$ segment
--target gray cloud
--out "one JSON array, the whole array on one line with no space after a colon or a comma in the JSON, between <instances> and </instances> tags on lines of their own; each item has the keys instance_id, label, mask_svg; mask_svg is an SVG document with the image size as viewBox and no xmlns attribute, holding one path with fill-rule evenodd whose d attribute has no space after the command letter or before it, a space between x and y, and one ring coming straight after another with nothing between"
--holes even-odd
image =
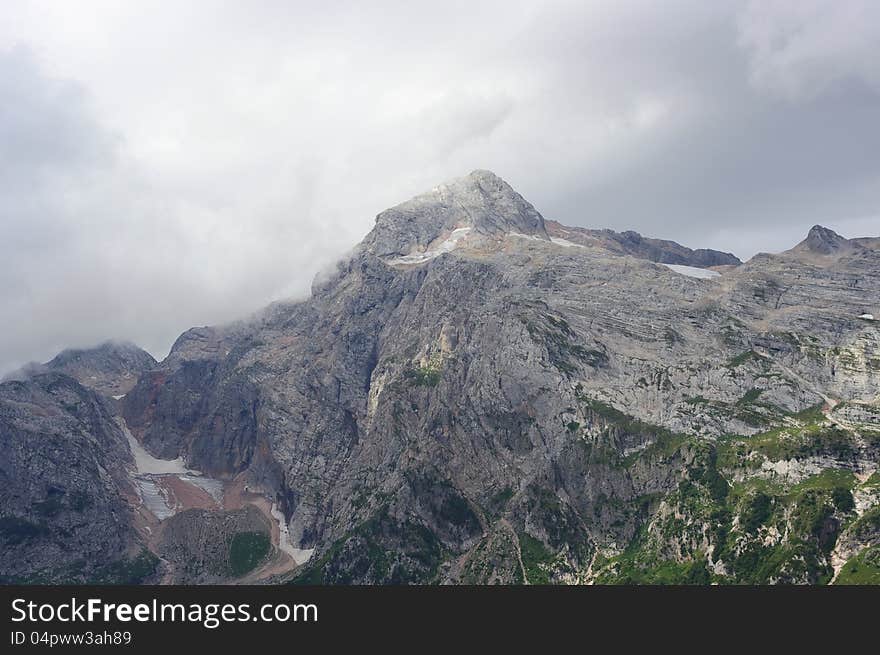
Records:
<instances>
[{"instance_id":1,"label":"gray cloud","mask_svg":"<svg viewBox=\"0 0 880 655\"><path fill-rule=\"evenodd\" d=\"M870 0L849 0L845 2L809 1L805 2L757 1L752 0L739 17L739 42L750 54L750 79L756 86L792 99L815 97L839 81L856 80L880 90L880 59L876 56L880 40L880 5Z\"/></svg>"},{"instance_id":2,"label":"gray cloud","mask_svg":"<svg viewBox=\"0 0 880 655\"><path fill-rule=\"evenodd\" d=\"M161 357L177 334L191 325L228 321L278 298L304 295L314 274L362 238L376 213L442 181L480 167L497 171L550 218L577 225L631 229L697 246L731 250L742 256L790 247L817 221L851 236L880 232L880 20L877 3L867 1L569 2L326 3L222 3L206 1L187 3L18 3L0 8L0 322L0 371L31 359L46 359L61 347L94 343L106 338L131 338Z\"/></svg>"}]
</instances>

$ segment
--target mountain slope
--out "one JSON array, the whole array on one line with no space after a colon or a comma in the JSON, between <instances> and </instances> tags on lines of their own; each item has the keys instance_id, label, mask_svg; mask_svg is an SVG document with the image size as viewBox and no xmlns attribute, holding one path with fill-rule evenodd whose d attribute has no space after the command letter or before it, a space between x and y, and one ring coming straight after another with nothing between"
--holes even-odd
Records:
<instances>
[{"instance_id":1,"label":"mountain slope","mask_svg":"<svg viewBox=\"0 0 880 655\"><path fill-rule=\"evenodd\" d=\"M880 302L880 252L864 247L835 249L835 257L799 250L756 257L744 264L722 252L692 251L677 244L559 226L545 219L505 182L487 171L477 171L380 214L370 235L330 274L319 278L306 302L275 304L253 319L226 326L195 328L181 335L166 360L142 374L120 405L133 436L155 457L176 459L223 482L227 499L244 488L275 503L297 562L312 558L292 574L297 581L330 583L753 582L826 583L856 557L869 559L877 543L880 353L877 323L860 317ZM655 263L726 267L719 277L698 280Z\"/></svg>"},{"instance_id":2,"label":"mountain slope","mask_svg":"<svg viewBox=\"0 0 880 655\"><path fill-rule=\"evenodd\" d=\"M743 263L733 254L708 249L690 249L672 241L645 237L634 231L627 231L620 233L607 229L600 230L565 226L555 221L546 221L549 236L583 245L600 247L616 254L627 255L660 263L708 268L714 266L735 266Z\"/></svg>"},{"instance_id":3,"label":"mountain slope","mask_svg":"<svg viewBox=\"0 0 880 655\"><path fill-rule=\"evenodd\" d=\"M317 284L309 302L278 305L250 325L206 330L197 342L222 345L191 350L184 339L161 370L143 377L124 401L125 417L149 450L164 457L184 456L192 465L222 477L246 476L250 485L280 499L296 546L317 549L307 578L326 582L509 581L611 579L607 568L597 573L596 553L628 553L667 509L688 482L716 508L693 521L711 522L717 510L717 530L736 531L728 489L764 455L730 461L719 439L728 435L752 435L801 424L797 416L823 404L845 400L852 411L872 414L877 399L876 328L857 316L878 299L880 263L873 252L839 260L831 272L787 255L758 258L714 281L696 280L596 244L556 243L547 238L544 220L501 180L479 172L378 216L375 229L335 274ZM843 430L820 413L801 427L834 435L830 447L821 438L805 462L793 462L791 480L828 467L869 475L876 462L876 444L861 432ZM679 547L673 560L680 572L693 566L733 580L749 576L710 554L722 548L705 525L703 539ZM762 580L824 581L830 556L816 545L807 573L786 572L788 558ZM456 230L469 229L449 247L437 248ZM664 542L655 558L672 557L676 547ZM832 451L841 439L847 446L844 460Z\"/></svg>"},{"instance_id":4,"label":"mountain slope","mask_svg":"<svg viewBox=\"0 0 880 655\"><path fill-rule=\"evenodd\" d=\"M126 475L132 458L125 438L107 401L69 376L48 372L23 381L11 381L0 384L0 448L4 454L0 466L0 540L3 556L0 560L0 580L5 582L72 583L93 582L116 583L137 583L149 578L158 564L155 556L148 551L134 527L133 513L129 502L134 493Z\"/></svg>"},{"instance_id":5,"label":"mountain slope","mask_svg":"<svg viewBox=\"0 0 880 655\"><path fill-rule=\"evenodd\" d=\"M128 392L134 385L141 374L157 366L157 362L150 354L131 343L109 341L89 349L70 349L64 351L45 364L32 363L17 371L6 376L6 379L26 379L33 375L48 372L55 372L69 375L84 385L108 396L120 396Z\"/></svg>"}]
</instances>

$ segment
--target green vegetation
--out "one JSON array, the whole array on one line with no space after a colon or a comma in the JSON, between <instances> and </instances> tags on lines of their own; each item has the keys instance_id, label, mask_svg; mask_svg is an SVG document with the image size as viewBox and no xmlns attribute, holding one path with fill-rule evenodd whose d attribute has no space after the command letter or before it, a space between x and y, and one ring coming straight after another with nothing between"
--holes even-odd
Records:
<instances>
[{"instance_id":1,"label":"green vegetation","mask_svg":"<svg viewBox=\"0 0 880 655\"><path fill-rule=\"evenodd\" d=\"M518 535L523 565L528 583L534 585L550 584L551 574L549 567L554 558L553 554L547 549L541 541L524 532Z\"/></svg>"},{"instance_id":2,"label":"green vegetation","mask_svg":"<svg viewBox=\"0 0 880 655\"><path fill-rule=\"evenodd\" d=\"M147 549L143 549L138 555L132 558L124 558L116 561L99 570L89 582L93 584L126 585L140 584L155 571L159 561L158 557Z\"/></svg>"},{"instance_id":3,"label":"green vegetation","mask_svg":"<svg viewBox=\"0 0 880 655\"><path fill-rule=\"evenodd\" d=\"M855 507L854 499L851 491L844 487L837 487L832 490L832 502L837 510L844 513L852 511Z\"/></svg>"},{"instance_id":4,"label":"green vegetation","mask_svg":"<svg viewBox=\"0 0 880 655\"><path fill-rule=\"evenodd\" d=\"M864 549L844 565L835 581L836 585L880 585L880 544Z\"/></svg>"},{"instance_id":5,"label":"green vegetation","mask_svg":"<svg viewBox=\"0 0 880 655\"><path fill-rule=\"evenodd\" d=\"M520 585L524 584L522 568L519 563L514 536L508 531L504 530L484 539L474 548L465 565L461 581L469 585L497 582L499 577L508 580L511 584Z\"/></svg>"},{"instance_id":6,"label":"green vegetation","mask_svg":"<svg viewBox=\"0 0 880 655\"><path fill-rule=\"evenodd\" d=\"M827 422L819 407L813 407L789 417L795 421L796 425L775 428L752 436L730 436L719 440L719 455L724 467L759 466L763 460L777 461L793 459L803 459L811 456L826 455L842 459L850 459L856 454L855 436L850 432Z\"/></svg>"},{"instance_id":7,"label":"green vegetation","mask_svg":"<svg viewBox=\"0 0 880 655\"><path fill-rule=\"evenodd\" d=\"M680 562L669 560L646 561L624 557L618 560L618 567L613 580L607 580L602 583L633 585L708 585L712 579L710 572L706 566L705 562L699 561Z\"/></svg>"},{"instance_id":8,"label":"green vegetation","mask_svg":"<svg viewBox=\"0 0 880 655\"><path fill-rule=\"evenodd\" d=\"M731 370L743 365L752 360L763 361L762 357L752 350L747 350L732 358L724 365Z\"/></svg>"},{"instance_id":9,"label":"green vegetation","mask_svg":"<svg viewBox=\"0 0 880 655\"><path fill-rule=\"evenodd\" d=\"M839 534L841 522L854 507L850 490L853 481L851 472L828 469L788 489L767 485L750 495L739 493L733 494L740 509L739 529L747 538L741 544L737 552L729 554L736 581L749 584L763 584L771 581L825 583L830 579L831 573L828 558ZM776 543L764 541L764 527L775 529L780 536Z\"/></svg>"},{"instance_id":10,"label":"green vegetation","mask_svg":"<svg viewBox=\"0 0 880 655\"><path fill-rule=\"evenodd\" d=\"M429 583L435 580L445 551L439 540L427 527L411 519L399 520L389 515L389 508L386 504L369 519L335 542L317 561L305 568L292 582L297 585L346 584L366 580L387 584Z\"/></svg>"},{"instance_id":11,"label":"green vegetation","mask_svg":"<svg viewBox=\"0 0 880 655\"><path fill-rule=\"evenodd\" d=\"M607 423L606 434L643 435L652 443L641 451L635 452L624 458L610 457L609 464L618 459L621 466L628 467L640 459L657 459L671 456L688 442L693 442L694 438L684 434L674 433L660 426L644 422L626 414L607 404L580 394L577 398L585 405L587 409Z\"/></svg>"},{"instance_id":12,"label":"green vegetation","mask_svg":"<svg viewBox=\"0 0 880 655\"><path fill-rule=\"evenodd\" d=\"M793 487L791 491L796 494L803 491L812 490L824 490L834 492L837 497L842 492L849 493L850 501L852 498L850 491L856 484L857 480L851 471L844 469L829 469L824 470L818 474L808 478Z\"/></svg>"},{"instance_id":13,"label":"green vegetation","mask_svg":"<svg viewBox=\"0 0 880 655\"><path fill-rule=\"evenodd\" d=\"M516 512L507 515L516 530L525 583L550 584L563 573L583 573L594 552L588 525L600 526L620 542L635 533L622 553L596 558L591 569L598 583L661 584L708 584L827 583L831 578L830 555L842 531L863 543L872 543L880 529L880 507L856 517L853 490L880 483L877 475L862 486L846 465L865 447L853 433L828 422L819 404L796 414L786 413L784 425L751 437L736 435L712 440L673 432L628 415L603 402L588 397L575 386L580 409L568 408L560 421L564 429L581 437L570 441L574 458L593 473L614 480L618 476L652 476L658 464L675 475L666 489L629 499L608 491L590 499L590 515L583 516L551 485L530 487L517 491L517 509L528 507L528 529ZM425 473L410 482L422 509L435 514L429 525L441 525L439 538L418 521L375 519L333 547L301 581L338 583L353 580L436 581L441 560L454 556L437 541L474 528L470 502ZM520 570L505 536L492 531L468 557L461 575L467 581L489 581L497 567L504 567L504 580L519 580ZM770 471L754 472L766 461L801 460L817 456L844 461L796 482ZM876 554L872 549L852 559L840 583L873 578ZM493 525L516 492L505 487L488 499L480 516ZM759 407L761 391L754 387L729 407ZM622 446L648 445L624 458L620 453ZM688 400L692 404L712 403L699 395Z\"/></svg>"},{"instance_id":14,"label":"green vegetation","mask_svg":"<svg viewBox=\"0 0 880 655\"><path fill-rule=\"evenodd\" d=\"M880 506L876 506L867 511L856 521L852 524L851 531L857 539L864 541L875 536L880 535Z\"/></svg>"},{"instance_id":15,"label":"green vegetation","mask_svg":"<svg viewBox=\"0 0 880 655\"><path fill-rule=\"evenodd\" d=\"M406 379L416 386L435 387L438 385L441 378L441 369L437 366L428 365L419 367L412 369L408 369L405 373Z\"/></svg>"},{"instance_id":16,"label":"green vegetation","mask_svg":"<svg viewBox=\"0 0 880 655\"><path fill-rule=\"evenodd\" d=\"M434 468L407 471L404 475L414 496L419 500L419 504L433 515L433 520L443 529L459 530L467 534L475 534L481 531L479 520L468 501L457 488L446 479Z\"/></svg>"},{"instance_id":17,"label":"green vegetation","mask_svg":"<svg viewBox=\"0 0 880 655\"><path fill-rule=\"evenodd\" d=\"M571 374L577 371L577 362L585 364L594 368L605 366L609 360L607 354L601 350L587 348L577 343L578 336L565 319L561 317L547 312L538 315L539 322L534 321L532 316L520 316L520 319L535 342L542 344L546 348L551 363L562 373ZM547 305L540 303L545 309Z\"/></svg>"},{"instance_id":18,"label":"green vegetation","mask_svg":"<svg viewBox=\"0 0 880 655\"><path fill-rule=\"evenodd\" d=\"M644 526L624 552L617 556L594 563L594 567L601 569L596 582L603 584L648 585L688 585L693 584L704 585L712 582L712 577L706 565L705 554L699 551L683 561L679 561L662 556L652 545L652 540Z\"/></svg>"},{"instance_id":19,"label":"green vegetation","mask_svg":"<svg viewBox=\"0 0 880 655\"><path fill-rule=\"evenodd\" d=\"M808 426L817 424L826 421L826 418L823 412L824 403L822 402L807 408L793 415L793 418Z\"/></svg>"},{"instance_id":20,"label":"green vegetation","mask_svg":"<svg viewBox=\"0 0 880 655\"><path fill-rule=\"evenodd\" d=\"M507 504L514 495L514 490L510 487L506 487L494 494L489 500L488 514L494 517L499 517L504 510Z\"/></svg>"},{"instance_id":21,"label":"green vegetation","mask_svg":"<svg viewBox=\"0 0 880 655\"><path fill-rule=\"evenodd\" d=\"M737 401L737 404L741 405L753 403L758 399L763 390L753 387L746 392L741 399Z\"/></svg>"},{"instance_id":22,"label":"green vegetation","mask_svg":"<svg viewBox=\"0 0 880 655\"><path fill-rule=\"evenodd\" d=\"M270 550L270 543L269 536L263 532L241 532L234 535L229 545L229 569L234 576L239 577L249 572L265 559Z\"/></svg>"},{"instance_id":23,"label":"green vegetation","mask_svg":"<svg viewBox=\"0 0 880 655\"><path fill-rule=\"evenodd\" d=\"M880 531L880 508L873 509L855 521L852 490L858 482L850 470L827 469L794 485L753 477L730 486L720 468L723 450L731 445L727 439L716 444L692 440L681 445L681 456L690 463L677 490L662 497L667 511L653 514L622 554L594 566L599 583L660 584L681 584L715 582L730 584L804 583L825 584L832 576L829 558L842 526L864 542ZM727 573L719 576L706 568L706 539L712 547L712 561L724 561Z\"/></svg>"},{"instance_id":24,"label":"green vegetation","mask_svg":"<svg viewBox=\"0 0 880 655\"><path fill-rule=\"evenodd\" d=\"M469 533L477 531L480 527L479 520L468 503L462 496L457 493L451 493L444 496L437 513L438 517L451 525L462 528Z\"/></svg>"},{"instance_id":25,"label":"green vegetation","mask_svg":"<svg viewBox=\"0 0 880 655\"><path fill-rule=\"evenodd\" d=\"M787 417L787 412L773 404L759 401L764 390L752 386L741 398L734 402L729 402L708 399L701 395L684 398L686 405L700 406L701 412L717 416L736 419L752 427L764 428ZM769 377L768 373L762 377Z\"/></svg>"},{"instance_id":26,"label":"green vegetation","mask_svg":"<svg viewBox=\"0 0 880 655\"><path fill-rule=\"evenodd\" d=\"M744 584L766 584L772 581L786 581L786 576L785 569L793 562L800 562L798 549L780 545L765 545L760 542L751 542L733 559L733 567L736 573L735 581Z\"/></svg>"},{"instance_id":27,"label":"green vegetation","mask_svg":"<svg viewBox=\"0 0 880 655\"><path fill-rule=\"evenodd\" d=\"M772 498L768 495L762 492L758 492L747 502L740 516L740 524L744 532L754 534L770 518L772 509Z\"/></svg>"}]
</instances>

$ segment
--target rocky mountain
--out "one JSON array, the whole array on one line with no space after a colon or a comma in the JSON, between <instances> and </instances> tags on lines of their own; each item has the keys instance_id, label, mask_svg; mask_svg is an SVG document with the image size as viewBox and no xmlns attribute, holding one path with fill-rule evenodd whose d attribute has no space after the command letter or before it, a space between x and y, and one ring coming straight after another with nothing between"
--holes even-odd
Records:
<instances>
[{"instance_id":1,"label":"rocky mountain","mask_svg":"<svg viewBox=\"0 0 880 655\"><path fill-rule=\"evenodd\" d=\"M262 560L249 550L261 580L333 583L759 583L875 580L880 571L880 394L880 332L870 316L880 314L880 251L814 228L802 246L778 255L762 254L741 265L734 256L613 232L567 228L544 218L505 182L488 171L477 171L380 214L370 235L330 274L317 278L308 301L276 303L254 318L228 326L194 328L180 337L165 360L142 373L120 403L122 424L144 461L181 463L175 478L151 482L175 492L175 501L154 509L149 548L163 558L166 580L208 581L229 570L236 534L258 531L262 518L241 514L250 505L272 518L272 553ZM227 525L220 548L185 548L193 524ZM222 490L199 498L180 483L210 488L208 478ZM707 266L720 266L723 274L693 275ZM22 502L4 515L18 517L29 511ZM144 495L131 504L144 514ZM34 401L24 413L42 412Z\"/></svg>"},{"instance_id":2,"label":"rocky mountain","mask_svg":"<svg viewBox=\"0 0 880 655\"><path fill-rule=\"evenodd\" d=\"M672 241L644 237L635 231L616 232L609 229L590 229L578 227L567 227L555 221L546 221L549 236L587 246L591 245L605 249L612 253L629 255L659 263L690 266L705 268L716 266L735 266L742 263L734 254L708 249L691 249Z\"/></svg>"},{"instance_id":3,"label":"rocky mountain","mask_svg":"<svg viewBox=\"0 0 880 655\"><path fill-rule=\"evenodd\" d=\"M147 352L131 343L109 341L89 349L67 349L45 364L32 363L13 373L5 378L23 380L40 373L51 372L63 373L74 378L84 385L108 396L121 396L128 392L134 385L141 374L157 366L156 360Z\"/></svg>"},{"instance_id":4,"label":"rocky mountain","mask_svg":"<svg viewBox=\"0 0 880 655\"><path fill-rule=\"evenodd\" d=\"M849 254L862 248L858 241L846 239L832 230L816 224L810 230L806 238L791 250L796 253L812 253L820 255L834 255Z\"/></svg>"},{"instance_id":5,"label":"rocky mountain","mask_svg":"<svg viewBox=\"0 0 880 655\"><path fill-rule=\"evenodd\" d=\"M126 468L133 459L111 403L66 375L44 372L25 381L11 381L0 384L0 492L0 542L3 554L0 575L0 582L52 583L58 581L80 582L132 583L147 580L155 568L156 560L134 528L131 503L135 495L127 480Z\"/></svg>"}]
</instances>

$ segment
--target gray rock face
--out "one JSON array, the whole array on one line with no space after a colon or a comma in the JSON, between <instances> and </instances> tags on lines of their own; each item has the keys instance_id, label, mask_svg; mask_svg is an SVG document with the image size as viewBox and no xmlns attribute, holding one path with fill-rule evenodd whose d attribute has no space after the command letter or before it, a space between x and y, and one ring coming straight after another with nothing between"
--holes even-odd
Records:
<instances>
[{"instance_id":1,"label":"gray rock face","mask_svg":"<svg viewBox=\"0 0 880 655\"><path fill-rule=\"evenodd\" d=\"M128 446L107 401L64 374L52 373L38 375L27 381L11 381L0 384L0 518L0 580L7 582L75 583L88 582L140 582L149 577L156 565L155 557L145 551L133 523L126 469L132 462Z\"/></svg>"},{"instance_id":2,"label":"gray rock face","mask_svg":"<svg viewBox=\"0 0 880 655\"><path fill-rule=\"evenodd\" d=\"M123 413L131 430L151 453L160 458L171 460L183 455L190 465L209 474L220 477L231 476L241 471L251 460L257 441L256 413L258 406L258 395L251 381L237 377L229 377L222 363L215 360L182 361L172 372L163 370L146 374L122 401Z\"/></svg>"},{"instance_id":3,"label":"gray rock face","mask_svg":"<svg viewBox=\"0 0 880 655\"><path fill-rule=\"evenodd\" d=\"M56 372L70 375L84 385L108 396L116 396L125 394L132 388L141 374L157 366L157 362L150 354L131 343L110 341L89 349L72 349L64 351L45 364L31 364L5 378L22 380L34 375L47 372Z\"/></svg>"},{"instance_id":4,"label":"gray rock face","mask_svg":"<svg viewBox=\"0 0 880 655\"><path fill-rule=\"evenodd\" d=\"M187 331L157 369L143 373L121 404L130 429L156 457L176 458L215 477L246 479L250 490L267 494L283 510L294 548L316 550L298 580L323 583L488 582L710 582L825 582L832 576L832 550L841 525L870 510L872 500L851 506L845 494L864 499L880 450L878 434L871 426L880 394L880 336L875 322L860 317L880 303L880 252L862 247L830 256L798 250L756 257L712 279L696 279L652 262L679 256L686 266L726 261L724 253L693 251L629 234L599 237L547 221L505 183L487 172L476 172L379 215L375 228L332 275L315 282L309 301L277 304L247 322Z\"/></svg>"},{"instance_id":5,"label":"gray rock face","mask_svg":"<svg viewBox=\"0 0 880 655\"><path fill-rule=\"evenodd\" d=\"M843 250L848 251L858 246L830 229L819 225L815 225L810 230L805 240L796 246L793 250L800 251L807 251L824 255L829 255L838 253Z\"/></svg>"},{"instance_id":6,"label":"gray rock face","mask_svg":"<svg viewBox=\"0 0 880 655\"><path fill-rule=\"evenodd\" d=\"M616 232L608 229L591 229L565 226L553 221L547 221L548 234L552 237L563 238L585 246L602 247L615 254L623 254L660 263L675 264L706 268L714 266L734 266L742 263L734 254L708 249L691 249L672 241L644 237L635 231Z\"/></svg>"},{"instance_id":7,"label":"gray rock face","mask_svg":"<svg viewBox=\"0 0 880 655\"><path fill-rule=\"evenodd\" d=\"M478 170L465 177L440 185L431 191L383 212L377 218L375 227L362 243L364 248L379 257L401 256L409 254L414 250L424 249L432 242L458 228L471 228L476 233L487 236L498 236L513 232L547 239L543 217L504 181L489 171Z\"/></svg>"}]
</instances>

